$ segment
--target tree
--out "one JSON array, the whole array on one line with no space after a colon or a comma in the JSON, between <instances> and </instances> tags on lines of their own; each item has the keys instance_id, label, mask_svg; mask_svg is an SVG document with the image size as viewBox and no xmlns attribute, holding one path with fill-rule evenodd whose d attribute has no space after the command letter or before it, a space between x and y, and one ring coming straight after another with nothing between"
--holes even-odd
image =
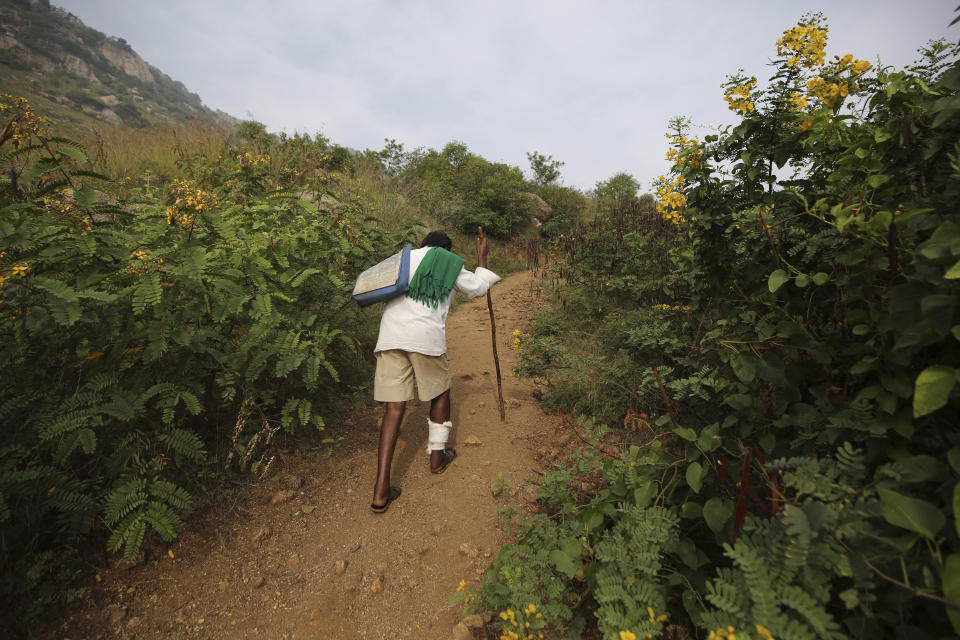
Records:
<instances>
[{"instance_id":1,"label":"tree","mask_svg":"<svg viewBox=\"0 0 960 640\"><path fill-rule=\"evenodd\" d=\"M594 190L597 198L603 206L616 206L622 203L634 200L640 185L636 179L631 175L625 172L621 172L616 174L606 181L598 181Z\"/></svg>"},{"instance_id":2,"label":"tree","mask_svg":"<svg viewBox=\"0 0 960 640\"><path fill-rule=\"evenodd\" d=\"M560 177L560 169L565 163L535 151L527 153L527 157L530 163L534 176L534 181L541 186L555 183Z\"/></svg>"}]
</instances>

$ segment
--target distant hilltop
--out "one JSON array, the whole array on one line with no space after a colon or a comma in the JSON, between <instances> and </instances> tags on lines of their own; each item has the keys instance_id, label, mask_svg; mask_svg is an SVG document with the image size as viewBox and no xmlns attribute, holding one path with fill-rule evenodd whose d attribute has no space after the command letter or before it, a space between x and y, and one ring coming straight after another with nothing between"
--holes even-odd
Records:
<instances>
[{"instance_id":1,"label":"distant hilltop","mask_svg":"<svg viewBox=\"0 0 960 640\"><path fill-rule=\"evenodd\" d=\"M201 119L234 124L239 121L224 112L206 107L198 95L143 60L123 38L111 37L87 26L77 17L61 8L51 6L48 0L0 0L0 91L24 96L31 100L38 112L52 117L67 128L90 128L103 123L141 127L164 122Z\"/></svg>"}]
</instances>

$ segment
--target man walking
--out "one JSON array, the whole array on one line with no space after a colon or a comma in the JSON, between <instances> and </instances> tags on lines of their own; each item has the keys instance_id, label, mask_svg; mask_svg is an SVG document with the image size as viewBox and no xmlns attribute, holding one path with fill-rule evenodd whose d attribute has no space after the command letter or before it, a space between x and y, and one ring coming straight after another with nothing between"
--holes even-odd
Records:
<instances>
[{"instance_id":1,"label":"man walking","mask_svg":"<svg viewBox=\"0 0 960 640\"><path fill-rule=\"evenodd\" d=\"M407 401L414 399L415 386L421 401L430 400L427 449L432 473L442 473L456 457L456 451L446 446L452 425L450 421L450 393L451 379L446 354L445 320L457 290L471 299L483 295L501 278L486 268L487 246L485 239L478 239L477 251L479 267L474 274L463 267L465 260L450 252L453 243L443 231L433 231L426 236L420 248L410 252L410 288L407 295L394 298L386 302L375 350L377 361L373 399L386 404L381 430L378 453L378 467L371 508L376 513L385 512L391 502L400 495L401 489L390 485L390 467Z\"/></svg>"}]
</instances>

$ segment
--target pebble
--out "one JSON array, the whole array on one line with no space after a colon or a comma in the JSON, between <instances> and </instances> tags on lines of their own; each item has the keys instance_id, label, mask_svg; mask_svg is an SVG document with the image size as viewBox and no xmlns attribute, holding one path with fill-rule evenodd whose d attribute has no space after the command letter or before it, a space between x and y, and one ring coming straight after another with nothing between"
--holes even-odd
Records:
<instances>
[{"instance_id":1,"label":"pebble","mask_svg":"<svg viewBox=\"0 0 960 640\"><path fill-rule=\"evenodd\" d=\"M451 636L451 640L473 640L474 636L472 631L462 622L453 627Z\"/></svg>"},{"instance_id":2,"label":"pebble","mask_svg":"<svg viewBox=\"0 0 960 640\"><path fill-rule=\"evenodd\" d=\"M258 543L261 542L272 535L272 528L268 525L263 526L255 536L254 541Z\"/></svg>"},{"instance_id":3,"label":"pebble","mask_svg":"<svg viewBox=\"0 0 960 640\"><path fill-rule=\"evenodd\" d=\"M312 505L304 505L301 510L304 514L309 515L316 509L316 506Z\"/></svg>"},{"instance_id":4,"label":"pebble","mask_svg":"<svg viewBox=\"0 0 960 640\"><path fill-rule=\"evenodd\" d=\"M444 523L438 522L433 524L432 531L433 536L440 536L443 531L445 527Z\"/></svg>"},{"instance_id":5,"label":"pebble","mask_svg":"<svg viewBox=\"0 0 960 640\"><path fill-rule=\"evenodd\" d=\"M218 583L218 587L221 592L228 590L229 585L228 581L223 580Z\"/></svg>"},{"instance_id":6,"label":"pebble","mask_svg":"<svg viewBox=\"0 0 960 640\"><path fill-rule=\"evenodd\" d=\"M464 445L470 445L477 446L482 445L482 441L475 435L470 434L464 440Z\"/></svg>"},{"instance_id":7,"label":"pebble","mask_svg":"<svg viewBox=\"0 0 960 640\"><path fill-rule=\"evenodd\" d=\"M473 614L463 618L462 624L469 628L480 628L484 625L482 617L478 614Z\"/></svg>"},{"instance_id":8,"label":"pebble","mask_svg":"<svg viewBox=\"0 0 960 640\"><path fill-rule=\"evenodd\" d=\"M459 547L459 552L462 554L472 558L476 558L479 554L479 548L474 543L464 542Z\"/></svg>"},{"instance_id":9,"label":"pebble","mask_svg":"<svg viewBox=\"0 0 960 640\"><path fill-rule=\"evenodd\" d=\"M270 504L274 505L288 502L294 498L295 492L292 490L283 490L277 492L272 495L270 500Z\"/></svg>"},{"instance_id":10,"label":"pebble","mask_svg":"<svg viewBox=\"0 0 960 640\"><path fill-rule=\"evenodd\" d=\"M486 406L485 403L486 402L479 402L478 405L479 408L484 408Z\"/></svg>"},{"instance_id":11,"label":"pebble","mask_svg":"<svg viewBox=\"0 0 960 640\"><path fill-rule=\"evenodd\" d=\"M294 553L288 557L287 563L287 567L289 571L294 572L298 570L300 565L300 559L298 554Z\"/></svg>"},{"instance_id":12,"label":"pebble","mask_svg":"<svg viewBox=\"0 0 960 640\"><path fill-rule=\"evenodd\" d=\"M263 586L265 582L264 576L260 575L261 576L257 576L253 579L252 584L254 588L259 588Z\"/></svg>"},{"instance_id":13,"label":"pebble","mask_svg":"<svg viewBox=\"0 0 960 640\"><path fill-rule=\"evenodd\" d=\"M380 593L384 590L383 577L377 576L374 581L370 589L371 593L376 594Z\"/></svg>"},{"instance_id":14,"label":"pebble","mask_svg":"<svg viewBox=\"0 0 960 640\"><path fill-rule=\"evenodd\" d=\"M334 570L336 575L342 575L345 571L347 567L347 562L342 559L335 562Z\"/></svg>"}]
</instances>

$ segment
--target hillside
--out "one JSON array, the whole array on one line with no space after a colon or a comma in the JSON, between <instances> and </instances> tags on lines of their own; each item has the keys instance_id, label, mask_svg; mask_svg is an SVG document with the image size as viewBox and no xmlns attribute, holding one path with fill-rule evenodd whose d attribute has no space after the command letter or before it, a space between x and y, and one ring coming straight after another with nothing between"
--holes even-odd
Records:
<instances>
[{"instance_id":1,"label":"hillside","mask_svg":"<svg viewBox=\"0 0 960 640\"><path fill-rule=\"evenodd\" d=\"M62 9L50 5L49 0L0 0L0 91L28 97L39 113L54 118L66 132L107 124L141 127L162 122L202 119L235 122L228 114L210 109L182 84L146 62L121 38L111 37L87 26L78 18Z\"/></svg>"}]
</instances>

